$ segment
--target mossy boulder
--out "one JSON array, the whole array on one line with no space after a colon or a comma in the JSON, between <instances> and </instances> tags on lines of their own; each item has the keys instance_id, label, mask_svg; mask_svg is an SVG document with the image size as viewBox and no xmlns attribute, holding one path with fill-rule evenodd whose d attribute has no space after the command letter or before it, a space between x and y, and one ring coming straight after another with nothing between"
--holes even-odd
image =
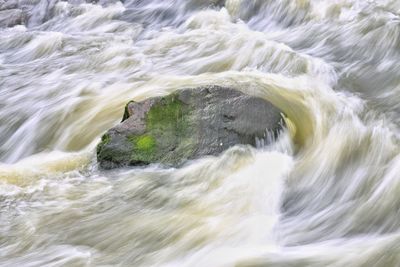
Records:
<instances>
[{"instance_id":1,"label":"mossy boulder","mask_svg":"<svg viewBox=\"0 0 400 267\"><path fill-rule=\"evenodd\" d=\"M167 96L150 98L141 102L130 101L126 106L122 122L107 132L97 147L97 156L100 166L107 169L127 165L145 165L153 163L159 163L172 166L176 166L189 159L194 159L206 155L217 155L228 148L237 144L246 144L256 146L256 139L265 139L267 131L272 132L277 135L282 126L281 112L270 103L260 98L250 96L233 89L216 86L208 86L199 88L179 90Z\"/></svg>"}]
</instances>

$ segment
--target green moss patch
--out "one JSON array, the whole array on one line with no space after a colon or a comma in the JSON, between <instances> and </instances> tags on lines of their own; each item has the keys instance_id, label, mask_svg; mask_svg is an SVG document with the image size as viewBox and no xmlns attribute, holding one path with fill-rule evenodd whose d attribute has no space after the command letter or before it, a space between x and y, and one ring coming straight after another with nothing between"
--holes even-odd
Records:
<instances>
[{"instance_id":1,"label":"green moss patch","mask_svg":"<svg viewBox=\"0 0 400 267\"><path fill-rule=\"evenodd\" d=\"M135 136L131 136L129 139L130 143L131 141L133 152L132 150L131 160L135 162L149 162L153 161L156 157L156 141L154 137L150 135L144 134L146 135Z\"/></svg>"},{"instance_id":2,"label":"green moss patch","mask_svg":"<svg viewBox=\"0 0 400 267\"><path fill-rule=\"evenodd\" d=\"M149 111L147 115L146 126L147 124L147 130L167 130L164 128L168 128L168 130L176 131L180 131L185 130L185 126L184 105L178 98L175 94L173 94L162 98L159 103L155 104Z\"/></svg>"},{"instance_id":3,"label":"green moss patch","mask_svg":"<svg viewBox=\"0 0 400 267\"><path fill-rule=\"evenodd\" d=\"M148 153L153 152L156 144L155 140L152 136L148 135L144 135L137 137L135 141L136 142L135 147L137 150Z\"/></svg>"},{"instance_id":4,"label":"green moss patch","mask_svg":"<svg viewBox=\"0 0 400 267\"><path fill-rule=\"evenodd\" d=\"M98 144L97 149L97 153L99 153L103 147L109 143L111 139L110 135L107 133L103 135L101 139L101 142Z\"/></svg>"},{"instance_id":5,"label":"green moss patch","mask_svg":"<svg viewBox=\"0 0 400 267\"><path fill-rule=\"evenodd\" d=\"M133 150L131 156L131 163L150 163L154 162L173 163L188 153L188 146L182 146L182 144L186 144L185 140L189 138L188 133L189 124L188 113L189 111L187 106L179 100L177 94L172 94L162 98L150 108L146 115L146 129L145 134L138 136L135 135L128 138L132 146Z\"/></svg>"}]
</instances>

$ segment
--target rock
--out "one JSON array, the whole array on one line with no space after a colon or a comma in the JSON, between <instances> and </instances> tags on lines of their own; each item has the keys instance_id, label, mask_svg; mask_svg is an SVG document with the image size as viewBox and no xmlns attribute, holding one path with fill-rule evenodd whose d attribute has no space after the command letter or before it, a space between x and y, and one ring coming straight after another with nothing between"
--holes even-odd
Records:
<instances>
[{"instance_id":1,"label":"rock","mask_svg":"<svg viewBox=\"0 0 400 267\"><path fill-rule=\"evenodd\" d=\"M232 89L215 86L209 86L193 89L183 89L166 96L152 98L139 102L132 101L127 104L122 122L107 132L103 137L97 148L97 156L100 166L107 169L127 165L146 165L152 163L161 163L167 165L176 166L188 159L194 159L206 155L217 155L228 148L237 144L246 144L255 146L256 138L265 139L267 129L271 131L276 135L282 127L281 112L270 103L260 98L250 96Z\"/></svg>"},{"instance_id":2,"label":"rock","mask_svg":"<svg viewBox=\"0 0 400 267\"><path fill-rule=\"evenodd\" d=\"M25 14L22 10L18 9L11 9L7 10L4 10L0 11L0 28L8 27L12 27L16 25L23 24L25 23Z\"/></svg>"}]
</instances>

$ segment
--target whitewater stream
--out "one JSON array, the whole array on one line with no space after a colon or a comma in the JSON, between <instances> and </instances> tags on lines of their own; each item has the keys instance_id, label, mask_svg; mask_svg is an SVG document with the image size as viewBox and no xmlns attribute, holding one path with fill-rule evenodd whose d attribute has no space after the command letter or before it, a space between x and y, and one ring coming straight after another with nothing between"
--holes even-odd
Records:
<instances>
[{"instance_id":1,"label":"whitewater stream","mask_svg":"<svg viewBox=\"0 0 400 267\"><path fill-rule=\"evenodd\" d=\"M22 25L0 28L0 266L32 267L47 266L262 267L400 267L400 1L396 0L124 0L103 0L88 3L78 0L18 0L12 8L24 11L25 16ZM125 104L132 99L139 101L152 96L164 95L177 89L210 84L231 87L270 101L286 115L287 127L277 139L262 147L235 146L217 157L206 157L191 161L180 168L167 168L157 165L101 171L96 161L96 146L105 131L120 122Z\"/></svg>"}]
</instances>

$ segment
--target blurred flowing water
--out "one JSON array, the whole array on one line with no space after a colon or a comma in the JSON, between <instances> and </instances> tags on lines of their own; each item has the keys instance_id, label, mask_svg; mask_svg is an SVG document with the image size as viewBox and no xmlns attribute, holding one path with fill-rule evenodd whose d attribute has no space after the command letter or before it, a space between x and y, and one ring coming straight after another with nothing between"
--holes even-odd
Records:
<instances>
[{"instance_id":1,"label":"blurred flowing water","mask_svg":"<svg viewBox=\"0 0 400 267\"><path fill-rule=\"evenodd\" d=\"M7 266L247 266L309 266L400 267L400 130L400 2L396 0L225 0L128 0L124 1L102 0L94 2L47 0L7 1L26 14L25 24L0 29L0 180L0 266ZM103 171L98 169L95 157L95 146L103 132L120 121L125 103L167 93L179 88L195 87L206 84L230 86L271 101L288 116L288 129L274 142L266 147L256 149L244 146L234 147L218 157L208 157L193 161L178 169L166 169L160 166Z\"/></svg>"}]
</instances>

